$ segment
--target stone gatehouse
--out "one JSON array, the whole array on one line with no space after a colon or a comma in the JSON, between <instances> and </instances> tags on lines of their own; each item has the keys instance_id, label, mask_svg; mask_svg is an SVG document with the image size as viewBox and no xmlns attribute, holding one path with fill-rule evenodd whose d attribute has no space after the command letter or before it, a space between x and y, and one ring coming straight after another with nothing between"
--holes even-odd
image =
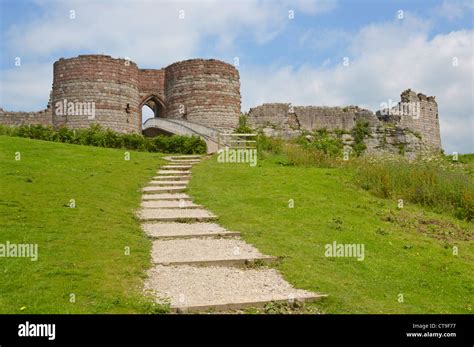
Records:
<instances>
[{"instance_id":1,"label":"stone gatehouse","mask_svg":"<svg viewBox=\"0 0 474 347\"><path fill-rule=\"evenodd\" d=\"M7 112L0 108L0 124L12 125L31 124L51 125L55 127L66 126L72 128L85 128L94 122L116 131L140 133L142 129L142 108L145 104L152 109L155 117L186 120L223 131L231 131L237 126L240 113L241 100L240 93L240 83L238 70L233 66L218 60L195 59L178 62L161 69L141 69L132 61L125 59L117 59L104 55L81 55L73 58L57 60L54 64L52 89L47 109L37 112Z\"/></svg>"}]
</instances>

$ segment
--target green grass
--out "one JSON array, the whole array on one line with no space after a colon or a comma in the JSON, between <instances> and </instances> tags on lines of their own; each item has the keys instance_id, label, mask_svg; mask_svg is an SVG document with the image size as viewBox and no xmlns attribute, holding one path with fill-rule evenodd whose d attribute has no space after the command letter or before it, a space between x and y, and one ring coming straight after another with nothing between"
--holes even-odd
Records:
<instances>
[{"instance_id":1,"label":"green grass","mask_svg":"<svg viewBox=\"0 0 474 347\"><path fill-rule=\"evenodd\" d=\"M190 183L190 193L198 204L203 204L220 217L220 223L230 230L241 231L244 239L266 254L284 258L277 267L288 281L297 287L327 294L330 297L311 306L325 313L472 313L472 299L474 295L474 257L473 224L458 220L448 214L438 214L407 202L402 210L397 210L397 202L375 197L368 192L354 185L353 171L341 168L311 168L277 165L281 158L270 156L256 167L243 164L219 164L215 158L205 160L193 169L193 178ZM359 262L354 258L325 258L325 245L333 243L356 243L365 245L365 259ZM294 200L294 208L287 207L290 199ZM453 246L458 247L458 255L453 255ZM399 294L403 294L404 302L399 302Z\"/></svg>"},{"instance_id":2,"label":"green grass","mask_svg":"<svg viewBox=\"0 0 474 347\"><path fill-rule=\"evenodd\" d=\"M142 285L146 270L150 265L150 242L144 235L134 214L140 203L140 187L151 178L161 161L159 154L130 151L130 161L124 160L124 150L99 148L0 136L0 243L38 243L39 257L36 262L26 258L0 258L0 313L132 313L158 312L164 309L153 304L142 295ZM70 199L75 199L76 208L69 208ZM20 152L21 160L15 161L15 152ZM75 303L70 302L71 294L75 294ZM130 248L130 255L125 255L126 246Z\"/></svg>"},{"instance_id":3,"label":"green grass","mask_svg":"<svg viewBox=\"0 0 474 347\"><path fill-rule=\"evenodd\" d=\"M358 175L356 181L358 185L378 196L384 198L401 199L429 207L438 212L449 213L458 218L466 221L474 220L474 181L470 175L462 170L458 165L447 162L439 157L435 162L424 162L420 160L409 162L405 160L371 162L363 159L357 166Z\"/></svg>"}]
</instances>

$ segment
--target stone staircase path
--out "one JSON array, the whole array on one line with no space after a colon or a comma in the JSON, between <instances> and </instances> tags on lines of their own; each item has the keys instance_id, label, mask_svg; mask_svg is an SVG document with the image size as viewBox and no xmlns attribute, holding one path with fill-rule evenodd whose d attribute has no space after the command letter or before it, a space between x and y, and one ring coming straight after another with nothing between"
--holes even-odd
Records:
<instances>
[{"instance_id":1,"label":"stone staircase path","mask_svg":"<svg viewBox=\"0 0 474 347\"><path fill-rule=\"evenodd\" d=\"M172 312L188 312L212 310L232 310L250 307L260 307L270 302L293 302L313 301L327 296L293 288L276 270L263 265L278 259L260 253L257 249L239 238L240 232L229 231L216 223L218 217L206 210L202 206L194 204L185 192L190 179L192 166L198 163L202 156L173 156L163 157L170 163L161 167L149 185L143 188L142 204L138 216L142 222L143 231L153 240L152 254L153 266L148 272L148 277L145 283L145 290L153 292L158 302L169 302Z\"/></svg>"}]
</instances>

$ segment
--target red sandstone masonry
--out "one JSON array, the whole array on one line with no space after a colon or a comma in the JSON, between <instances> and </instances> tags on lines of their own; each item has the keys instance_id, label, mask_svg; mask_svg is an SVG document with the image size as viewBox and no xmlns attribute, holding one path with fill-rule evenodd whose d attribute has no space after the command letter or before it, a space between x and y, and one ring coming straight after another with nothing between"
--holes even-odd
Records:
<instances>
[{"instance_id":1,"label":"red sandstone masonry","mask_svg":"<svg viewBox=\"0 0 474 347\"><path fill-rule=\"evenodd\" d=\"M182 119L216 128L225 131L230 131L237 126L240 113L240 90L239 73L234 66L215 60L194 59L175 63L166 68L165 89L165 94L167 113L167 117ZM184 108L185 114L179 112Z\"/></svg>"},{"instance_id":2,"label":"red sandstone masonry","mask_svg":"<svg viewBox=\"0 0 474 347\"><path fill-rule=\"evenodd\" d=\"M240 90L239 73L233 66L217 60L194 59L175 63L163 69L139 69L134 62L123 59L117 59L104 55L82 55L67 59L62 58L54 63L53 83L49 110L38 112L6 112L0 109L0 124L16 125L25 124L39 124L59 126L66 126L72 128L84 128L94 123L98 123L105 127L121 132L142 132L141 107L151 99L160 103L163 108L160 116L174 118L184 119L204 125L230 131L237 125L240 112ZM95 106L95 119L89 119L87 115L56 114L56 104L64 101L73 102L93 102ZM179 112L184 106L185 114Z\"/></svg>"},{"instance_id":3,"label":"red sandstone masonry","mask_svg":"<svg viewBox=\"0 0 474 347\"><path fill-rule=\"evenodd\" d=\"M109 56L95 55L82 55L76 58L62 59L54 63L53 90L52 96L53 120L55 126L65 125L72 128L84 128L89 126L93 123L98 123L107 128L122 132L141 132L141 118L139 114L139 76L137 64L124 59L114 59ZM93 102L95 106L95 118L91 119L82 115L58 115L54 106L65 100L73 102Z\"/></svg>"}]
</instances>

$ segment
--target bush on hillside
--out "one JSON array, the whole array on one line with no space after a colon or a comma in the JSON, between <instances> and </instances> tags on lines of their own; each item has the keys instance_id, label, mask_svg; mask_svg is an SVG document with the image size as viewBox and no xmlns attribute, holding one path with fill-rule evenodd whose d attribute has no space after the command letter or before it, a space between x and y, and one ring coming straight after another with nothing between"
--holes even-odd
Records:
<instances>
[{"instance_id":1,"label":"bush on hillside","mask_svg":"<svg viewBox=\"0 0 474 347\"><path fill-rule=\"evenodd\" d=\"M236 128L234 132L238 134L250 134L254 133L254 130L248 126L248 119L246 115L245 114L241 114L239 118L239 124L237 128Z\"/></svg>"},{"instance_id":2,"label":"bush on hillside","mask_svg":"<svg viewBox=\"0 0 474 347\"><path fill-rule=\"evenodd\" d=\"M125 134L119 133L109 129L104 129L99 125L95 124L85 129L71 129L62 127L57 130L50 126L36 125L24 125L16 127L11 127L0 125L0 135L4 135L50 141L93 146L109 148L123 148L131 150L168 153L195 154L199 154L206 153L207 148L205 141L198 137L192 136L193 137L175 135L171 136L159 136L152 138L147 138L140 134L135 134L131 133Z\"/></svg>"}]
</instances>

